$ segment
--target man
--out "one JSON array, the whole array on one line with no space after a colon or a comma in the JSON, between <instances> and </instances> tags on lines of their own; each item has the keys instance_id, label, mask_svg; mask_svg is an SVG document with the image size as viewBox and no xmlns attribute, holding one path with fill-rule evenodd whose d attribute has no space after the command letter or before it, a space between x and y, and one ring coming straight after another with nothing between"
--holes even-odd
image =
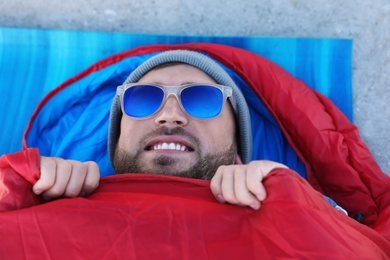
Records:
<instances>
[{"instance_id":1,"label":"man","mask_svg":"<svg viewBox=\"0 0 390 260\"><path fill-rule=\"evenodd\" d=\"M112 106L109 139L109 154L113 167L117 173L152 173L203 179L211 179L211 189L218 202L249 206L254 209L259 209L261 201L265 199L266 193L261 181L272 169L286 166L279 163L268 161L257 161L249 162L250 154L250 122L245 101L236 85L224 70L212 60L201 54L189 51L169 51L154 57L143 64L129 76L124 85L118 88L118 94ZM81 162L51 157L41 157L41 177L33 187L34 193L48 200L60 197L87 196L97 188L100 176L97 164L93 162ZM211 110L216 106L217 112L207 116L203 110ZM242 164L239 149L244 156L246 164ZM159 100L155 101L158 95L162 95ZM236 120L242 124L236 126ZM214 102L213 106L206 106ZM196 105L200 107L189 108ZM157 106L148 110L153 105Z\"/></svg>"},{"instance_id":2,"label":"man","mask_svg":"<svg viewBox=\"0 0 390 260\"><path fill-rule=\"evenodd\" d=\"M283 257L298 258L348 258L387 259L390 252L388 177L369 169L375 169L359 139L353 134L355 130L330 103L270 63L241 50L233 50L229 47L195 44L196 49L208 51L217 57L223 57L226 64L242 76L268 105L301 158L307 161L307 181L285 166L269 161L251 161L251 128L245 101L231 78L213 61L201 54L185 51L164 52L155 56L137 67L118 90L112 105L108 139L108 153L110 162L117 173L130 172L158 173L160 175L140 175L119 174L100 179L101 186L92 194L99 182L99 169L94 162L80 162L50 157L40 157L38 149L28 147L19 153L3 156L0 161L0 188L6 187L0 194L0 230L4 239L0 247L0 258L18 259L25 257L64 259L74 258L93 259L101 258L168 259L192 258L197 259L250 259ZM364 212L363 224L335 210L318 191L330 195L347 206L350 213ZM86 198L61 199L44 204L39 194L47 199L91 195ZM234 207L217 203L209 191L209 185L217 200L247 207ZM76 132L76 143L93 131ZM123 71L123 66L109 71L114 78ZM72 117L65 126L72 128L76 113L71 110ZM254 139L264 133L254 128ZM104 76L104 90L111 90ZM89 105L92 101L83 95L81 99ZM76 112L80 111L78 100L71 100L76 104ZM134 53L150 53L141 48ZM211 183L191 178L211 179ZM92 130L105 132L99 125ZM245 93L249 103L251 96ZM126 58L121 64L128 65ZM260 157L254 152L252 157Z\"/></svg>"}]
</instances>

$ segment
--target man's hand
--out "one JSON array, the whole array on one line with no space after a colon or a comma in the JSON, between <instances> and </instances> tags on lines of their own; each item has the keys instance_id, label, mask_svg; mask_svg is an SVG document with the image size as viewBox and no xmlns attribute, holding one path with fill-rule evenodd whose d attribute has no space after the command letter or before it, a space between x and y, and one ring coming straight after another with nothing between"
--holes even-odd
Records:
<instances>
[{"instance_id":1,"label":"man's hand","mask_svg":"<svg viewBox=\"0 0 390 260\"><path fill-rule=\"evenodd\" d=\"M224 203L229 203L244 206L248 206L256 210L260 208L262 202L266 197L266 192L262 183L264 177L275 168L289 168L282 164L270 161L263 160L261 161L253 161L245 165L239 164L224 166L220 166L211 181L211 191L219 202Z\"/></svg>"},{"instance_id":2,"label":"man's hand","mask_svg":"<svg viewBox=\"0 0 390 260\"><path fill-rule=\"evenodd\" d=\"M56 157L47 157L41 156L40 169L41 173L40 178L33 186L33 192L38 195L42 195L45 200L49 200L61 197L68 197L85 196L95 191L99 184L100 174L99 168L96 163L91 161L85 162L81 162L73 160L66 160Z\"/></svg>"}]
</instances>

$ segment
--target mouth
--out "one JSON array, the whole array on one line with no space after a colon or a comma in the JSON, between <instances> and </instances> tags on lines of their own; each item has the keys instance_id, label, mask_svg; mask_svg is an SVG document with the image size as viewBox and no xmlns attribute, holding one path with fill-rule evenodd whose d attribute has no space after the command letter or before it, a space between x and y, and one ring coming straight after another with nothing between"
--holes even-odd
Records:
<instances>
[{"instance_id":1,"label":"mouth","mask_svg":"<svg viewBox=\"0 0 390 260\"><path fill-rule=\"evenodd\" d=\"M149 146L145 149L149 151L167 150L180 151L189 152L193 151L193 149L187 146L180 143L176 143L172 142L169 143L165 142L160 142L162 143L157 143L151 146Z\"/></svg>"},{"instance_id":2,"label":"mouth","mask_svg":"<svg viewBox=\"0 0 390 260\"><path fill-rule=\"evenodd\" d=\"M163 137L161 138L157 138L148 143L145 148L146 151L167 151L188 152L192 152L195 150L194 149L190 143L186 141L181 138L174 137L170 137L166 138L167 137Z\"/></svg>"}]
</instances>

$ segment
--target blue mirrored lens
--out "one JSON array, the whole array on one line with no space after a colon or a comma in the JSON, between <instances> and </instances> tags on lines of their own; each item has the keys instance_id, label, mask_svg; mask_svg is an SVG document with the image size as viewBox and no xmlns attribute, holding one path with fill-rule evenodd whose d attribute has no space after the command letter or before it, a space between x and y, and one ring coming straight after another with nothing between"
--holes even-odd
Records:
<instances>
[{"instance_id":1,"label":"blue mirrored lens","mask_svg":"<svg viewBox=\"0 0 390 260\"><path fill-rule=\"evenodd\" d=\"M164 95L163 90L157 87L149 85L138 85L140 86L135 86L127 89L124 94L123 99L123 104L124 110L126 114L132 117L136 117L140 118L152 115L160 106L162 102Z\"/></svg>"},{"instance_id":2,"label":"blue mirrored lens","mask_svg":"<svg viewBox=\"0 0 390 260\"><path fill-rule=\"evenodd\" d=\"M200 85L198 86L192 86L184 89L181 93L181 101L184 108L189 114L195 117L202 118L211 118L217 116L220 112L222 108L223 102L223 94L221 90L217 88L210 86L204 86Z\"/></svg>"}]
</instances>

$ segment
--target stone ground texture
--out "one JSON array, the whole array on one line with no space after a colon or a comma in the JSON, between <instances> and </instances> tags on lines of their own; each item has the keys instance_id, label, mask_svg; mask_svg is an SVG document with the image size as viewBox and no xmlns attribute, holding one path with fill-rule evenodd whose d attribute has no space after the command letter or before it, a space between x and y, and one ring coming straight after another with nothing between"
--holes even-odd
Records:
<instances>
[{"instance_id":1,"label":"stone ground texture","mask_svg":"<svg viewBox=\"0 0 390 260\"><path fill-rule=\"evenodd\" d=\"M390 82L390 2L386 0L373 0L369 1L357 0L273 0L269 1L259 0L168 0L117 0L113 1L93 0L71 0L67 1L45 0L0 0L0 26L59 29L138 33L228 36L261 36L294 37L347 38L354 40L353 53L353 89L354 123L359 127L361 136L371 150L384 172L390 175L390 109L386 106L390 96L389 88Z\"/></svg>"}]
</instances>

